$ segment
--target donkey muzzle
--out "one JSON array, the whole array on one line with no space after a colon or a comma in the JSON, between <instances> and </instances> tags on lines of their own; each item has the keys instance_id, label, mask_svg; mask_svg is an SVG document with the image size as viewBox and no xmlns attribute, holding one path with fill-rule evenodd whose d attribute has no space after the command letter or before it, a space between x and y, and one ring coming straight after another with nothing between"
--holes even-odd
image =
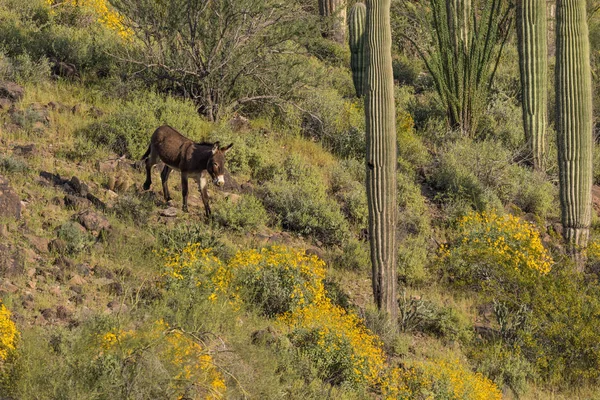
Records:
<instances>
[{"instance_id":1,"label":"donkey muzzle","mask_svg":"<svg viewBox=\"0 0 600 400\"><path fill-rule=\"evenodd\" d=\"M218 186L223 186L225 184L224 177L225 176L221 175L219 176L213 180L214 184Z\"/></svg>"}]
</instances>

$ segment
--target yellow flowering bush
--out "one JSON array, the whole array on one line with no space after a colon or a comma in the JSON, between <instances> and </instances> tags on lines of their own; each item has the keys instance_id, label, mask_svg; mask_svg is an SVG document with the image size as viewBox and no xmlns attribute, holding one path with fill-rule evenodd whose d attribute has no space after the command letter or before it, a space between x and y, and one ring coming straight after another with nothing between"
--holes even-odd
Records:
<instances>
[{"instance_id":1,"label":"yellow flowering bush","mask_svg":"<svg viewBox=\"0 0 600 400\"><path fill-rule=\"evenodd\" d=\"M503 396L498 387L490 380L479 373L473 372L458 360L447 361L443 360L435 361L418 361L404 368L395 367L388 371L381 386L383 397L387 399L413 399L417 398L459 400L500 400Z\"/></svg>"},{"instance_id":2,"label":"yellow flowering bush","mask_svg":"<svg viewBox=\"0 0 600 400\"><path fill-rule=\"evenodd\" d=\"M0 301L0 366L5 362L10 360L15 355L17 342L19 337L19 333L14 323L11 319L11 313Z\"/></svg>"},{"instance_id":3,"label":"yellow flowering bush","mask_svg":"<svg viewBox=\"0 0 600 400\"><path fill-rule=\"evenodd\" d=\"M165 382L165 388L171 398L218 399L223 398L226 390L225 382L222 375L216 367L209 350L194 337L175 328L171 328L165 321L159 319L147 330L112 330L98 336L99 357L111 357L121 361L122 365L126 365L135 370L143 370L153 365L148 359L160 363L160 372L166 373Z\"/></svg>"},{"instance_id":4,"label":"yellow flowering bush","mask_svg":"<svg viewBox=\"0 0 600 400\"><path fill-rule=\"evenodd\" d=\"M99 23L116 32L123 38L128 38L132 36L132 31L123 24L124 18L115 10L113 8L107 0L47 0L47 4L51 6L76 7L85 8L91 10L98 18Z\"/></svg>"},{"instance_id":5,"label":"yellow flowering bush","mask_svg":"<svg viewBox=\"0 0 600 400\"><path fill-rule=\"evenodd\" d=\"M311 361L318 371L320 378L332 384L339 384L343 382L357 386L376 386L385 367L385 358L380 340L366 328L357 315L347 312L340 307L333 304L326 297L278 317L279 321L284 324L291 342L296 346L300 353Z\"/></svg>"},{"instance_id":6,"label":"yellow flowering bush","mask_svg":"<svg viewBox=\"0 0 600 400\"><path fill-rule=\"evenodd\" d=\"M325 263L314 255L308 256L301 250L295 250L282 246L274 246L260 250L250 250L238 252L229 263L229 268L236 276L236 290L241 290L246 300L259 306L264 314L268 316L276 316L326 297L323 280L325 276Z\"/></svg>"},{"instance_id":7,"label":"yellow flowering bush","mask_svg":"<svg viewBox=\"0 0 600 400\"><path fill-rule=\"evenodd\" d=\"M449 247L442 246L440 260L443 268L456 276L462 282L479 284L486 288L493 288L498 284L514 284L521 285L526 284L537 277L547 274L551 269L553 262L552 257L542 244L539 233L534 225L513 215L500 215L494 212L469 213L458 221L457 237Z\"/></svg>"}]
</instances>

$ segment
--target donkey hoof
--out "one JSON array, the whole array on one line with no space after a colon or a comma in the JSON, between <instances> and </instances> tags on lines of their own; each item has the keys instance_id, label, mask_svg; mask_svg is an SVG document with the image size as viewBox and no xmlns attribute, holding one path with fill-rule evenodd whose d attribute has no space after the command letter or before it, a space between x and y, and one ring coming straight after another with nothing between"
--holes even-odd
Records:
<instances>
[{"instance_id":1,"label":"donkey hoof","mask_svg":"<svg viewBox=\"0 0 600 400\"><path fill-rule=\"evenodd\" d=\"M187 206L183 206L182 211L183 209L183 212L187 213L188 211L188 207Z\"/></svg>"}]
</instances>

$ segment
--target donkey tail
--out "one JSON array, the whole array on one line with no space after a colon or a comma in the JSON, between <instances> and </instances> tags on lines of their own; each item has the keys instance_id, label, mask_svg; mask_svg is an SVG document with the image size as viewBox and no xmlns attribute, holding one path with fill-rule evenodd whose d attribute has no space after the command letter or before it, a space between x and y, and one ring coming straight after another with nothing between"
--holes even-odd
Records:
<instances>
[{"instance_id":1,"label":"donkey tail","mask_svg":"<svg viewBox=\"0 0 600 400\"><path fill-rule=\"evenodd\" d=\"M144 154L141 159L141 161L145 160L150 154L151 153L151 149L152 145L150 144L148 147L147 151Z\"/></svg>"}]
</instances>

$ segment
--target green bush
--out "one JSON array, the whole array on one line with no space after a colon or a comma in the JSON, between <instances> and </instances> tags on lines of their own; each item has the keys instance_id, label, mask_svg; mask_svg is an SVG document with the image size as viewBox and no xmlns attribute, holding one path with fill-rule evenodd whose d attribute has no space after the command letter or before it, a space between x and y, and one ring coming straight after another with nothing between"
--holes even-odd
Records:
<instances>
[{"instance_id":1,"label":"green bush","mask_svg":"<svg viewBox=\"0 0 600 400\"><path fill-rule=\"evenodd\" d=\"M57 231L57 237L63 240L66 245L66 252L70 254L77 254L85 249L93 243L93 238L80 224L72 221L69 221L62 224Z\"/></svg>"},{"instance_id":2,"label":"green bush","mask_svg":"<svg viewBox=\"0 0 600 400\"><path fill-rule=\"evenodd\" d=\"M400 54L393 58L392 64L394 80L398 81L401 85L414 85L417 78L422 69L420 62L409 58L404 54Z\"/></svg>"},{"instance_id":3,"label":"green bush","mask_svg":"<svg viewBox=\"0 0 600 400\"><path fill-rule=\"evenodd\" d=\"M430 251L432 233L430 211L425 199L421 194L421 189L409 175L400 173L397 175L398 189L397 262L399 279L406 283L417 284L424 282L427 277L426 268Z\"/></svg>"},{"instance_id":4,"label":"green bush","mask_svg":"<svg viewBox=\"0 0 600 400\"><path fill-rule=\"evenodd\" d=\"M497 141L487 141L477 142L467 139L463 139L448 145L440 156L437 164L429 176L429 181L441 192L439 196L447 203L463 203L479 211L495 209L502 209L504 205L512 203L520 207L525 211L535 213L543 217L553 207L555 190L549 182L539 173L534 173L514 163L513 158L509 151Z\"/></svg>"},{"instance_id":5,"label":"green bush","mask_svg":"<svg viewBox=\"0 0 600 400\"><path fill-rule=\"evenodd\" d=\"M297 156L290 156L285 161L283 167L285 171L283 175L279 175L272 181L266 183L260 190L260 196L267 210L273 212L283 228L305 235L312 236L326 244L341 244L349 237L350 233L348 224L336 202L331 199L327 192L327 187L317 168L307 163Z\"/></svg>"},{"instance_id":6,"label":"green bush","mask_svg":"<svg viewBox=\"0 0 600 400\"><path fill-rule=\"evenodd\" d=\"M139 197L132 195L127 194L119 196L113 207L112 211L118 216L127 220L129 220L140 226L146 225L151 212L153 210L154 204L149 198Z\"/></svg>"},{"instance_id":7,"label":"green bush","mask_svg":"<svg viewBox=\"0 0 600 400\"><path fill-rule=\"evenodd\" d=\"M0 78L5 80L14 81L22 83L27 82L42 82L46 80L50 77L50 67L47 59L43 58L36 61L27 53L25 53L9 57L0 53Z\"/></svg>"},{"instance_id":8,"label":"green bush","mask_svg":"<svg viewBox=\"0 0 600 400\"><path fill-rule=\"evenodd\" d=\"M366 271L370 269L371 263L369 246L367 242L362 242L356 239L350 239L341 246L343 247L334 250L332 255L333 263L337 268L353 271Z\"/></svg>"},{"instance_id":9,"label":"green bush","mask_svg":"<svg viewBox=\"0 0 600 400\"><path fill-rule=\"evenodd\" d=\"M167 226L156 229L155 234L158 240L160 249L170 249L174 251L181 251L187 244L199 244L201 248L212 248L217 254L220 246L218 239L220 232L207 226L204 222L197 222L190 221L183 223L179 223L173 226Z\"/></svg>"},{"instance_id":10,"label":"green bush","mask_svg":"<svg viewBox=\"0 0 600 400\"><path fill-rule=\"evenodd\" d=\"M228 198L218 204L214 209L214 217L220 225L238 231L246 231L253 230L264 224L268 221L268 216L266 211L261 202L255 196L249 195L244 195L235 202Z\"/></svg>"},{"instance_id":11,"label":"green bush","mask_svg":"<svg viewBox=\"0 0 600 400\"><path fill-rule=\"evenodd\" d=\"M0 172L7 173L14 173L23 174L28 172L29 168L26 161L22 158L11 156L6 156L0 155Z\"/></svg>"}]
</instances>

